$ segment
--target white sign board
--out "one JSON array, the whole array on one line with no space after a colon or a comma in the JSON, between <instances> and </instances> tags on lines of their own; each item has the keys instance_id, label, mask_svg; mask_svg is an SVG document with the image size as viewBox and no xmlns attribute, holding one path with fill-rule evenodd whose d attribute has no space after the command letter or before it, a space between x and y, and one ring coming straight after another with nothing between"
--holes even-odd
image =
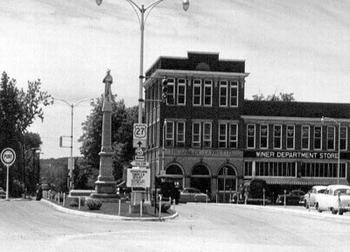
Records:
<instances>
[{"instance_id":1,"label":"white sign board","mask_svg":"<svg viewBox=\"0 0 350 252\"><path fill-rule=\"evenodd\" d=\"M141 187L143 188L150 187L150 169L134 168L130 169L127 169L127 187Z\"/></svg>"},{"instance_id":2,"label":"white sign board","mask_svg":"<svg viewBox=\"0 0 350 252\"><path fill-rule=\"evenodd\" d=\"M134 123L133 128L133 147L136 148L144 148L146 147L147 133L147 126L146 124L138 123Z\"/></svg>"},{"instance_id":3,"label":"white sign board","mask_svg":"<svg viewBox=\"0 0 350 252\"><path fill-rule=\"evenodd\" d=\"M133 166L144 167L148 167L150 166L150 162L144 161L137 161L135 160L131 162L132 167Z\"/></svg>"}]
</instances>

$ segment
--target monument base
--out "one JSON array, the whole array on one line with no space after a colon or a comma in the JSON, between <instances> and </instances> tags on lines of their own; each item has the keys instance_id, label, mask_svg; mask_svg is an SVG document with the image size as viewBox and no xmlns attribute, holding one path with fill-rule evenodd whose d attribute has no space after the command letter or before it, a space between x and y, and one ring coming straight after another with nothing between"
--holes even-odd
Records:
<instances>
[{"instance_id":1,"label":"monument base","mask_svg":"<svg viewBox=\"0 0 350 252\"><path fill-rule=\"evenodd\" d=\"M116 194L116 182L114 181L96 181L95 184L95 192L91 193L90 197L92 198L99 199L102 201L109 202L114 202L119 200L120 198L120 196Z\"/></svg>"}]
</instances>

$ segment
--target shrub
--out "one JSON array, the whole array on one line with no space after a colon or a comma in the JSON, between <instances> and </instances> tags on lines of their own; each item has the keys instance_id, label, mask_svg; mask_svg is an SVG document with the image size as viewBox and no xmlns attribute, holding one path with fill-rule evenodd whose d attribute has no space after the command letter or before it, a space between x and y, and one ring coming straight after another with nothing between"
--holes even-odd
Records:
<instances>
[{"instance_id":1,"label":"shrub","mask_svg":"<svg viewBox=\"0 0 350 252\"><path fill-rule=\"evenodd\" d=\"M66 198L66 204L70 206L71 207L78 207L79 205L79 197L70 197ZM85 197L80 197L80 204L82 208L85 204Z\"/></svg>"},{"instance_id":2,"label":"shrub","mask_svg":"<svg viewBox=\"0 0 350 252\"><path fill-rule=\"evenodd\" d=\"M71 201L69 205L71 206L69 207L78 207L78 202L74 201Z\"/></svg>"},{"instance_id":3,"label":"shrub","mask_svg":"<svg viewBox=\"0 0 350 252\"><path fill-rule=\"evenodd\" d=\"M102 205L102 202L99 200L89 198L89 199L86 200L86 203L89 209L92 210L99 210Z\"/></svg>"}]
</instances>

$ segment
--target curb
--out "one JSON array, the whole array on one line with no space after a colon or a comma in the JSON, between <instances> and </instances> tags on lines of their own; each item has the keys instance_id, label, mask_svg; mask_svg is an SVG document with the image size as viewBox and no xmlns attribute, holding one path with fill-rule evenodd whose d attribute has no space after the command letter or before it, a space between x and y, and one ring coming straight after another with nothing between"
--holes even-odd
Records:
<instances>
[{"instance_id":1,"label":"curb","mask_svg":"<svg viewBox=\"0 0 350 252\"><path fill-rule=\"evenodd\" d=\"M46 203L57 210L70 214L78 215L81 216L86 217L90 217L102 219L116 220L135 221L163 221L171 219L178 217L178 213L176 211L173 215L165 217L131 217L112 215L104 214L90 213L77 210L69 209L59 205L53 203L45 199L41 199L41 201Z\"/></svg>"},{"instance_id":2,"label":"curb","mask_svg":"<svg viewBox=\"0 0 350 252\"><path fill-rule=\"evenodd\" d=\"M257 205L244 205L230 204L234 207L240 207L242 208L262 210L273 212L282 212L289 213L297 215L304 215L311 218L318 219L325 219L337 221L339 222L350 223L350 217L348 216L340 215L336 215L325 213L319 213L314 210L315 211L310 211L306 209L305 210L297 209L293 209L281 207L273 207Z\"/></svg>"}]
</instances>

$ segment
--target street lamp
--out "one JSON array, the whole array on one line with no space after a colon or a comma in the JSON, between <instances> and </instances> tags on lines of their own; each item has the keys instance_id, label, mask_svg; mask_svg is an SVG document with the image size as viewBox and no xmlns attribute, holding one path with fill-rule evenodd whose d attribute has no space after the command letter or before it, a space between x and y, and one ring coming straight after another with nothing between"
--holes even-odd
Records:
<instances>
[{"instance_id":1,"label":"street lamp","mask_svg":"<svg viewBox=\"0 0 350 252\"><path fill-rule=\"evenodd\" d=\"M73 169L73 127L74 109L75 107L82 102L89 100L91 100L91 98L82 99L75 103L70 103L67 101L63 99L58 98L54 98L54 100L58 100L63 102L69 106L70 106L71 110L71 132L70 136L71 140L70 149L70 158L68 164L69 167L68 167L71 180L71 185L69 186L72 190L74 188Z\"/></svg>"},{"instance_id":2,"label":"street lamp","mask_svg":"<svg viewBox=\"0 0 350 252\"><path fill-rule=\"evenodd\" d=\"M148 7L144 7L144 5L138 6L134 1L130 0L124 0L126 1L131 5L135 12L138 18L140 25L141 34L140 53L140 62L139 83L139 92L138 123L142 123L142 103L144 102L143 97L143 83L144 75L143 77L144 45L144 35L145 23L149 14L157 5L166 0L159 0L155 1L147 6ZM187 11L189 7L189 0L183 0L183 8L186 12ZM97 5L99 6L102 4L102 0L96 0ZM140 14L137 12L139 10ZM149 12L146 14L147 10Z\"/></svg>"},{"instance_id":3,"label":"street lamp","mask_svg":"<svg viewBox=\"0 0 350 252\"><path fill-rule=\"evenodd\" d=\"M341 127L341 123L336 120L332 118L322 116L321 121L323 124L326 120L331 121L338 125L338 152L337 169L337 184L341 183L340 182L339 180L340 174L340 139Z\"/></svg>"}]
</instances>

